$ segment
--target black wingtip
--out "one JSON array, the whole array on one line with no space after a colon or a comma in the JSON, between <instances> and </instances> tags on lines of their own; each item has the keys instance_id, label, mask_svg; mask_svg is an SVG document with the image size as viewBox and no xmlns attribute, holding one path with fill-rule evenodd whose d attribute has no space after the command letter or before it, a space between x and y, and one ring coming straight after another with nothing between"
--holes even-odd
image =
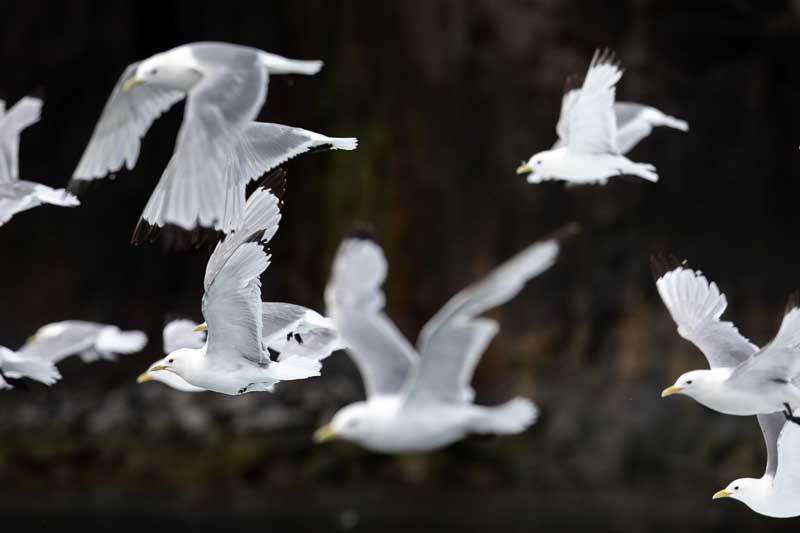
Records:
<instances>
[{"instance_id":1,"label":"black wingtip","mask_svg":"<svg viewBox=\"0 0 800 533\"><path fill-rule=\"evenodd\" d=\"M596 66L607 64L618 66L620 64L617 57L616 53L612 50L607 47L602 49L596 49L593 56L592 60L590 64L590 68Z\"/></svg>"},{"instance_id":2,"label":"black wingtip","mask_svg":"<svg viewBox=\"0 0 800 533\"><path fill-rule=\"evenodd\" d=\"M167 224L163 226L152 225L144 219L140 219L132 235L131 244L136 246L153 243L160 239L164 252L177 252L203 248L214 244L224 237L224 233L213 228L198 226L190 230L171 224Z\"/></svg>"},{"instance_id":3,"label":"black wingtip","mask_svg":"<svg viewBox=\"0 0 800 533\"><path fill-rule=\"evenodd\" d=\"M85 179L78 179L74 177L71 178L66 187L67 191L78 197L82 196L88 192L97 188L102 180L98 179L87 180Z\"/></svg>"},{"instance_id":4,"label":"black wingtip","mask_svg":"<svg viewBox=\"0 0 800 533\"><path fill-rule=\"evenodd\" d=\"M361 222L360 222L353 225L353 226L344 239L365 240L371 241L378 244L379 242L375 232L371 225Z\"/></svg>"},{"instance_id":5,"label":"black wingtip","mask_svg":"<svg viewBox=\"0 0 800 533\"><path fill-rule=\"evenodd\" d=\"M276 168L268 171L258 183L256 187L268 190L280 200L283 200L286 190L286 178L287 174L286 170L281 167Z\"/></svg>"},{"instance_id":6,"label":"black wingtip","mask_svg":"<svg viewBox=\"0 0 800 533\"><path fill-rule=\"evenodd\" d=\"M651 267L654 278L657 280L661 278L666 274L681 267L685 268L689 268L688 264L686 260L682 261L672 254L656 253L651 256Z\"/></svg>"}]
</instances>

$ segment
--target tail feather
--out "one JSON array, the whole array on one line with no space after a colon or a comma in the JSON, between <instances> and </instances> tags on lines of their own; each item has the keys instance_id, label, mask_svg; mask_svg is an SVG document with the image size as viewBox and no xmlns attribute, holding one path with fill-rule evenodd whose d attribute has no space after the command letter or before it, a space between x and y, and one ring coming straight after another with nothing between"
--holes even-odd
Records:
<instances>
[{"instance_id":1,"label":"tail feather","mask_svg":"<svg viewBox=\"0 0 800 533\"><path fill-rule=\"evenodd\" d=\"M35 193L37 197L41 202L53 205L68 207L74 207L80 205L80 201L76 196L64 189L54 189L40 184L36 186Z\"/></svg>"},{"instance_id":2,"label":"tail feather","mask_svg":"<svg viewBox=\"0 0 800 533\"><path fill-rule=\"evenodd\" d=\"M42 360L28 359L16 356L12 361L7 357L3 363L3 369L11 376L26 377L49 386L57 382L62 377L57 368L51 362Z\"/></svg>"},{"instance_id":3,"label":"tail feather","mask_svg":"<svg viewBox=\"0 0 800 533\"><path fill-rule=\"evenodd\" d=\"M652 182L657 182L659 178L654 165L645 163L637 163L631 162L627 168L623 169L626 174L637 176Z\"/></svg>"},{"instance_id":4,"label":"tail feather","mask_svg":"<svg viewBox=\"0 0 800 533\"><path fill-rule=\"evenodd\" d=\"M527 398L517 397L499 406L493 407L482 407L480 415L472 427L473 433L488 434L514 434L522 432L535 423L539 415L539 411L536 405Z\"/></svg>"},{"instance_id":5,"label":"tail feather","mask_svg":"<svg viewBox=\"0 0 800 533\"><path fill-rule=\"evenodd\" d=\"M111 326L106 328L101 331L96 342L96 348L102 354L112 354L116 353L125 354L129 354L141 351L146 345L148 340L146 334L140 331L121 331L116 327Z\"/></svg>"},{"instance_id":6,"label":"tail feather","mask_svg":"<svg viewBox=\"0 0 800 533\"><path fill-rule=\"evenodd\" d=\"M291 356L281 361L275 362L271 362L268 368L274 378L282 381L287 380L299 380L320 375L321 363L313 359L300 356Z\"/></svg>"},{"instance_id":7,"label":"tail feather","mask_svg":"<svg viewBox=\"0 0 800 533\"><path fill-rule=\"evenodd\" d=\"M689 126L688 122L666 114L654 108L647 108L643 115L652 126L664 126L680 130L685 132L689 130Z\"/></svg>"}]
</instances>

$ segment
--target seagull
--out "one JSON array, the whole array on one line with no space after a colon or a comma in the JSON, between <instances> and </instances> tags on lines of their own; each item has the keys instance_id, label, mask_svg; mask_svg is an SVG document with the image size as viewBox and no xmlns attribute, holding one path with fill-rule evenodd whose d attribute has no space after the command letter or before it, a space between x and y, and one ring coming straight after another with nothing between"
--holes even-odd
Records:
<instances>
[{"instance_id":1,"label":"seagull","mask_svg":"<svg viewBox=\"0 0 800 533\"><path fill-rule=\"evenodd\" d=\"M688 123L665 114L653 107L625 102L615 103L615 88L622 75L613 53L596 50L583 83L572 77L568 78L556 131L559 138L552 149L537 153L517 168L517 174L527 174L527 183L537 183L548 180L561 180L574 184L605 184L609 177L620 175L634 175L653 182L659 180L654 165L633 162L625 156L640 140L649 135L654 126L666 126L684 131L688 131Z\"/></svg>"},{"instance_id":2,"label":"seagull","mask_svg":"<svg viewBox=\"0 0 800 533\"><path fill-rule=\"evenodd\" d=\"M5 225L16 213L45 204L69 207L79 206L79 201L75 196L63 189L55 189L39 183L20 180L18 166L19 138L22 130L39 121L41 112L42 102L39 98L24 97L5 113L5 103L0 99L0 226Z\"/></svg>"},{"instance_id":3,"label":"seagull","mask_svg":"<svg viewBox=\"0 0 800 533\"><path fill-rule=\"evenodd\" d=\"M800 307L795 299L791 299L777 335L770 343L760 349L743 336L731 322L719 320L728 305L725 295L701 273L672 258L653 257L653 266L657 289L664 303L678 327L678 334L691 342L704 354L710 366L709 370L694 370L681 375L674 384L662 391L662 397L678 394L683 394L714 410L726 414L743 416L783 412L786 405L800 407L800 391L793 382L800 372Z\"/></svg>"},{"instance_id":4,"label":"seagull","mask_svg":"<svg viewBox=\"0 0 800 533\"><path fill-rule=\"evenodd\" d=\"M29 378L49 386L60 380L61 376L56 366L52 362L24 356L0 345L0 390L11 389L18 383L21 378Z\"/></svg>"},{"instance_id":5,"label":"seagull","mask_svg":"<svg viewBox=\"0 0 800 533\"><path fill-rule=\"evenodd\" d=\"M239 227L244 206L246 185L269 170L304 152L332 149L353 150L357 145L356 138L333 138L299 128L254 121L266 99L269 74L317 74L323 62L292 60L249 47L217 42L202 42L183 45L128 66L114 88L85 151L73 175L71 186L75 188L125 167L132 170L138 158L141 140L155 119L180 100L187 97L183 121L173 155L143 212L132 239L137 244L154 239L160 228L170 225L182 230L208 228L228 234Z\"/></svg>"},{"instance_id":6,"label":"seagull","mask_svg":"<svg viewBox=\"0 0 800 533\"><path fill-rule=\"evenodd\" d=\"M326 357L336 350L343 348L341 341L330 319L322 316L310 309L294 304L278 302L262 302L262 338L269 352L278 356L278 361L286 359L292 355L320 360ZM187 319L177 319L167 324L163 331L164 352L169 354L181 348L201 349L204 345L208 323L199 324ZM206 390L190 384L174 372L158 372L151 369L165 365L166 357L154 363L136 379L139 384L153 380L161 382L177 390L188 392L197 392Z\"/></svg>"},{"instance_id":7,"label":"seagull","mask_svg":"<svg viewBox=\"0 0 800 533\"><path fill-rule=\"evenodd\" d=\"M166 355L182 348L200 349L204 346L206 334L198 328L198 323L188 319L175 319L166 324L162 332L163 348ZM184 392L201 392L206 390L190 384L174 372L152 372L153 367L164 366L166 358L162 358L154 363L143 373L137 379L137 383L144 383L150 381L158 381L174 389Z\"/></svg>"},{"instance_id":8,"label":"seagull","mask_svg":"<svg viewBox=\"0 0 800 533\"><path fill-rule=\"evenodd\" d=\"M483 279L457 293L422 329L415 350L384 312L385 297L380 288L387 275L387 261L380 246L367 235L354 234L340 245L325 294L327 308L365 382L367 399L346 406L337 412L330 423L317 430L314 436L316 443L338 438L353 442L371 451L391 454L425 452L446 446L471 434L513 434L522 432L536 421L539 410L530 400L518 397L496 407L474 405L474 392L469 384L479 359L499 329L498 322L478 315L508 301L521 291L526 282L549 268L555 261L559 248L557 240L548 240L529 247L497 268Z\"/></svg>"},{"instance_id":9,"label":"seagull","mask_svg":"<svg viewBox=\"0 0 800 533\"><path fill-rule=\"evenodd\" d=\"M800 516L800 470L798 470L798 459L800 459L800 427L796 424L786 422L786 418L792 416L791 410L783 414L757 415L767 450L767 465L762 478L743 478L733 481L724 489L714 494L712 499L731 498L741 501L756 513L777 518L783 518Z\"/></svg>"},{"instance_id":10,"label":"seagull","mask_svg":"<svg viewBox=\"0 0 800 533\"><path fill-rule=\"evenodd\" d=\"M277 328L276 338L265 337L264 319L262 311L260 276L269 265L270 255L264 248L277 231L281 216L278 195L283 188L282 183L268 188L264 186L257 188L247 202L243 222L239 230L231 234L217 245L209 260L205 275L202 311L207 322L195 328L209 332L206 342L200 349L182 348L170 353L161 364L150 367L149 373L172 372L196 387L225 394L236 395L256 391L271 391L279 381L298 380L320 375L321 360L330 353L308 353L300 346L279 354L270 350L272 344L287 348L290 343L302 344L306 337L295 338L293 331ZM272 324L282 324L284 317L273 317ZM279 179L283 180L284 173L278 173ZM309 339L316 334L308 331Z\"/></svg>"},{"instance_id":11,"label":"seagull","mask_svg":"<svg viewBox=\"0 0 800 533\"><path fill-rule=\"evenodd\" d=\"M122 331L117 326L80 320L68 320L49 324L38 329L17 352L23 357L47 361L57 364L69 356L78 355L83 362L88 363L100 360L115 361L117 354L132 354L140 351L147 345L147 337L144 332L136 330Z\"/></svg>"}]
</instances>

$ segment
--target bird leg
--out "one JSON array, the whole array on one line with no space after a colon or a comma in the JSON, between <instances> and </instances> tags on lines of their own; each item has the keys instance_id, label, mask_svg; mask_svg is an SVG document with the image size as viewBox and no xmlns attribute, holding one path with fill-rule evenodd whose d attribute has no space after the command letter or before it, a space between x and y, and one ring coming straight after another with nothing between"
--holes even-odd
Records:
<instances>
[{"instance_id":1,"label":"bird leg","mask_svg":"<svg viewBox=\"0 0 800 533\"><path fill-rule=\"evenodd\" d=\"M784 403L784 407L785 409L783 413L787 421L800 425L800 417L796 417L793 413L793 411L788 403Z\"/></svg>"}]
</instances>

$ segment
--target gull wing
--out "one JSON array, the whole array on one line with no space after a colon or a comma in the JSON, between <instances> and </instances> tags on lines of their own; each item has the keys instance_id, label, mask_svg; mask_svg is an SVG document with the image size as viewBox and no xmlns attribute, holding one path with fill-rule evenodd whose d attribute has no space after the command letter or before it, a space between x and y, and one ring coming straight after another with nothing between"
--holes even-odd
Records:
<instances>
[{"instance_id":1,"label":"gull wing","mask_svg":"<svg viewBox=\"0 0 800 533\"><path fill-rule=\"evenodd\" d=\"M19 140L22 130L39 121L42 105L42 99L30 97L25 97L20 100L5 114L0 117L0 184L9 183L18 180L19 176L18 166Z\"/></svg>"},{"instance_id":2,"label":"gull wing","mask_svg":"<svg viewBox=\"0 0 800 533\"><path fill-rule=\"evenodd\" d=\"M552 149L562 146L569 141L569 120L570 114L580 94L583 79L578 76L571 75L566 78L559 118L556 127L556 131L558 138Z\"/></svg>"},{"instance_id":3,"label":"gull wing","mask_svg":"<svg viewBox=\"0 0 800 533\"><path fill-rule=\"evenodd\" d=\"M418 356L408 341L384 312L385 297L381 289L387 273L387 261L380 246L372 239L360 235L345 239L340 246L334 261L331 276L325 291L327 313L333 321L350 356L358 368L364 381L368 398L400 393L413 368L418 364Z\"/></svg>"},{"instance_id":4,"label":"gull wing","mask_svg":"<svg viewBox=\"0 0 800 533\"><path fill-rule=\"evenodd\" d=\"M800 375L800 302L797 295L793 295L788 303L786 312L778 332L773 340L737 367L730 379L740 381L792 381Z\"/></svg>"},{"instance_id":5,"label":"gull wing","mask_svg":"<svg viewBox=\"0 0 800 533\"><path fill-rule=\"evenodd\" d=\"M116 354L128 354L137 352L143 349L147 342L147 336L142 331L122 331L116 326L77 320L68 320L43 326L37 332L18 352L22 357L47 361L57 363L72 355L79 355L84 362L91 362L101 359L112 360L116 358Z\"/></svg>"},{"instance_id":6,"label":"gull wing","mask_svg":"<svg viewBox=\"0 0 800 533\"><path fill-rule=\"evenodd\" d=\"M416 397L433 396L441 400L453 402L470 402L474 394L469 384L477 364L486 348L499 329L498 324L493 320L476 317L489 309L502 305L517 295L528 281L550 268L554 263L559 251L559 245L556 238L533 244L498 267L481 280L467 287L451 298L439 312L424 325L416 345L422 359L414 379L410 384L408 392L410 402Z\"/></svg>"},{"instance_id":7,"label":"gull wing","mask_svg":"<svg viewBox=\"0 0 800 533\"><path fill-rule=\"evenodd\" d=\"M190 348L197 349L202 347L205 342L206 334L201 331L193 331L198 324L192 320L186 319L176 319L171 321L164 326L162 334L163 348L164 353L168 354L176 350L183 348Z\"/></svg>"},{"instance_id":8,"label":"gull wing","mask_svg":"<svg viewBox=\"0 0 800 533\"><path fill-rule=\"evenodd\" d=\"M570 152L589 154L618 154L616 123L614 111L615 87L622 75L622 71L614 61L614 55L607 50L599 51L594 54L581 89L574 103L570 107L567 119L567 147Z\"/></svg>"},{"instance_id":9,"label":"gull wing","mask_svg":"<svg viewBox=\"0 0 800 533\"><path fill-rule=\"evenodd\" d=\"M72 185L101 178L122 168L132 169L137 162L142 138L156 119L185 96L184 92L150 83L141 85L131 90L125 91L122 86L135 75L139 62L135 62L127 67L114 87L89 142L73 175Z\"/></svg>"},{"instance_id":10,"label":"gull wing","mask_svg":"<svg viewBox=\"0 0 800 533\"><path fill-rule=\"evenodd\" d=\"M764 475L774 477L776 473L778 465L778 442L779 436L787 420L783 413L773 413L771 414L761 414L757 416L767 452L767 462Z\"/></svg>"},{"instance_id":11,"label":"gull wing","mask_svg":"<svg viewBox=\"0 0 800 533\"><path fill-rule=\"evenodd\" d=\"M766 442L768 435L762 418L770 417L767 426L770 433L767 443L768 458L766 475L772 471L776 493L795 494L800 486L800 426L792 422L787 422L782 412L769 415L759 415L759 423L761 423ZM775 435L776 430L780 431L779 435Z\"/></svg>"},{"instance_id":12,"label":"gull wing","mask_svg":"<svg viewBox=\"0 0 800 533\"><path fill-rule=\"evenodd\" d=\"M709 282L704 275L687 267L673 258L655 256L652 261L657 290L678 328L678 332L682 337L691 342L704 354L711 368L722 367L735 367L757 352L758 348L743 336L739 332L733 323L719 320L727 306L727 299L714 282Z\"/></svg>"},{"instance_id":13,"label":"gull wing","mask_svg":"<svg viewBox=\"0 0 800 533\"><path fill-rule=\"evenodd\" d=\"M199 226L229 233L239 226L245 203L245 182L231 178L230 165L242 134L256 116L266 97L267 71L258 65L258 58L255 52L244 53L251 60L237 63L230 67L218 66L206 74L190 92L187 100L184 118L178 137L175 151L143 211L140 226L134 234L134 242L141 242L139 235L148 233L141 226L160 227L171 224L188 231Z\"/></svg>"},{"instance_id":14,"label":"gull wing","mask_svg":"<svg viewBox=\"0 0 800 533\"><path fill-rule=\"evenodd\" d=\"M629 102L618 102L614 104L617 127L617 146L621 154L625 154L635 147L640 141L649 135L654 127L665 126L684 131L688 131L689 127L687 122L665 114L653 107Z\"/></svg>"},{"instance_id":15,"label":"gull wing","mask_svg":"<svg viewBox=\"0 0 800 533\"><path fill-rule=\"evenodd\" d=\"M202 312L208 324L208 357L240 357L259 364L268 364L268 359L262 347L262 309L260 276L269 265L270 256L265 247L276 231L281 217L278 198L269 189L259 188L250 196L245 209L245 217L241 228L217 245L208 263L204 282L205 290L202 303Z\"/></svg>"}]
</instances>

